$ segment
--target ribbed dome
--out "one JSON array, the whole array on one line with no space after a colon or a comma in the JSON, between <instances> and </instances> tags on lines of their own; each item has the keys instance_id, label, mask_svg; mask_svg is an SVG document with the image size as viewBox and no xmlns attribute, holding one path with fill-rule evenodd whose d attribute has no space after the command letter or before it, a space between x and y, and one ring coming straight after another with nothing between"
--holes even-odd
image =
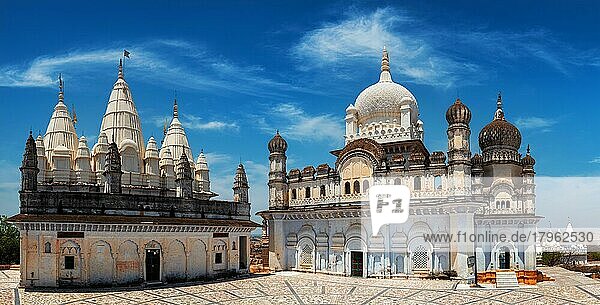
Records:
<instances>
[{"instance_id":1,"label":"ribbed dome","mask_svg":"<svg viewBox=\"0 0 600 305\"><path fill-rule=\"evenodd\" d=\"M279 131L277 131L275 136L269 141L268 146L270 153L279 152L284 154L287 149L288 145L284 138L280 136Z\"/></svg>"},{"instance_id":2,"label":"ribbed dome","mask_svg":"<svg viewBox=\"0 0 600 305\"><path fill-rule=\"evenodd\" d=\"M508 148L517 152L521 144L521 134L517 127L507 121L506 121L502 107L502 99L499 93L497 103L497 109L495 113L494 120L481 129L479 136L479 144L481 149L484 153L489 149L494 147L503 148Z\"/></svg>"},{"instance_id":3,"label":"ribbed dome","mask_svg":"<svg viewBox=\"0 0 600 305\"><path fill-rule=\"evenodd\" d=\"M46 132L44 136L44 146L46 150L47 159L52 162L52 156L54 151L60 146L67 149L72 158L74 158L77 150L78 140L73 122L67 107L64 103L63 84L62 78L59 77L59 91L58 102L54 108L54 111L48 124Z\"/></svg>"},{"instance_id":4,"label":"ribbed dome","mask_svg":"<svg viewBox=\"0 0 600 305\"><path fill-rule=\"evenodd\" d=\"M465 124L469 124L471 120L471 112L468 107L464 104L462 102L458 97L453 105L449 107L446 113L446 119L449 125L454 124L460 123Z\"/></svg>"},{"instance_id":5,"label":"ribbed dome","mask_svg":"<svg viewBox=\"0 0 600 305\"><path fill-rule=\"evenodd\" d=\"M204 170L208 171L209 170L206 158L202 150L196 161L195 169L198 170Z\"/></svg>"},{"instance_id":6,"label":"ribbed dome","mask_svg":"<svg viewBox=\"0 0 600 305\"><path fill-rule=\"evenodd\" d=\"M100 132L105 134L110 142L114 142L121 148L121 144L124 140L129 139L135 143L135 149L139 155L139 160L143 159L145 150L140 119L135 106L131 92L124 78L122 68L122 64L120 64L118 78L114 85L110 95L106 111L101 124L101 128ZM140 165L139 172L142 172L143 162L139 162Z\"/></svg>"},{"instance_id":7,"label":"ribbed dome","mask_svg":"<svg viewBox=\"0 0 600 305\"><path fill-rule=\"evenodd\" d=\"M530 153L530 148L528 144L527 148L525 157L524 157L521 159L522 165L528 167L532 167L534 166L536 162L534 158L532 157Z\"/></svg>"},{"instance_id":8,"label":"ribbed dome","mask_svg":"<svg viewBox=\"0 0 600 305\"><path fill-rule=\"evenodd\" d=\"M184 129L181 123L178 118L178 107L177 102L175 99L173 109L173 118L167 131L163 143L162 147L169 147L171 153L174 160L178 160L184 151L190 163L193 164L193 157L191 149Z\"/></svg>"},{"instance_id":9,"label":"ribbed dome","mask_svg":"<svg viewBox=\"0 0 600 305\"><path fill-rule=\"evenodd\" d=\"M408 89L392 80L389 65L389 59L387 51L384 49L383 54L381 72L379 81L363 90L356 99L354 106L358 112L359 122L362 123L400 119L402 106L407 104L416 109L416 100L414 96Z\"/></svg>"}]
</instances>

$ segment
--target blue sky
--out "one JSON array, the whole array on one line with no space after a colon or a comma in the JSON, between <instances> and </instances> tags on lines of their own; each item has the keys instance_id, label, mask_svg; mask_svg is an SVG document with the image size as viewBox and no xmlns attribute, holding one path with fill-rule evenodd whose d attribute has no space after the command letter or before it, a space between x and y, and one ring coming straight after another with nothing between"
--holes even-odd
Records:
<instances>
[{"instance_id":1,"label":"blue sky","mask_svg":"<svg viewBox=\"0 0 600 305\"><path fill-rule=\"evenodd\" d=\"M164 118L170 115L175 90L194 155L202 149L207 153L214 190L229 199L237 161L243 160L249 174L254 212L266 207L267 142L278 128L289 142L289 168L335 162L329 151L342 146L344 108L355 99L360 91L377 80L382 47L389 49L393 79L410 89L417 98L425 130L425 142L430 151L447 149L445 111L458 95L473 111L471 146L477 151L477 133L493 116L497 91L503 91L507 119L516 124L523 134L523 148L530 143L537 162L536 169L539 176L600 176L600 150L597 133L600 113L600 33L597 22L600 14L599 2L493 2L441 1L372 2L229 2L171 1L167 3L129 1L20 3L3 1L0 7L0 101L4 111L0 122L5 138L0 150L0 214L18 213L18 170L28 130L44 133L57 98L56 75L63 73L65 84L65 101L77 109L79 134L88 137L91 146L95 143L109 93L117 73L116 65L123 49L131 51L131 59L125 62L125 73L142 120L144 138L161 137ZM557 218L556 223L564 222L567 215L591 226L585 212L572 211L573 216L558 212L548 216ZM538 212L543 215L545 204L538 201Z\"/></svg>"}]
</instances>

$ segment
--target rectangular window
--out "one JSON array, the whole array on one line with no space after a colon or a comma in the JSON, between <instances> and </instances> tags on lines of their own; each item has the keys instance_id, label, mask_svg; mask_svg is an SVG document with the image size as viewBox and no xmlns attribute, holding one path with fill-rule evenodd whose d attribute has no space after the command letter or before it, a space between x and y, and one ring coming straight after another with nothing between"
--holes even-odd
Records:
<instances>
[{"instance_id":1,"label":"rectangular window","mask_svg":"<svg viewBox=\"0 0 600 305\"><path fill-rule=\"evenodd\" d=\"M74 256L65 256L64 259L65 269L70 270L76 269L74 267Z\"/></svg>"},{"instance_id":2,"label":"rectangular window","mask_svg":"<svg viewBox=\"0 0 600 305\"><path fill-rule=\"evenodd\" d=\"M215 264L221 264L223 263L223 259L222 255L224 254L221 253L216 253L215 256Z\"/></svg>"}]
</instances>

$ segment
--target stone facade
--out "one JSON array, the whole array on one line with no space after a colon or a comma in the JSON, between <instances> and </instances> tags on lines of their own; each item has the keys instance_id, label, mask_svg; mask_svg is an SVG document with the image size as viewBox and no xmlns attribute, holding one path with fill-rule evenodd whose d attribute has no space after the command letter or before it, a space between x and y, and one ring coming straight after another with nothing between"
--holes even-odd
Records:
<instances>
[{"instance_id":1,"label":"stone facade","mask_svg":"<svg viewBox=\"0 0 600 305\"><path fill-rule=\"evenodd\" d=\"M59 79L60 88L59 99L45 135L34 140L31 132L27 140L21 168L20 213L8 219L19 227L21 240L21 287L101 286L134 285L145 283L186 281L245 272L249 271L250 234L258 225L250 220L250 207L246 174L242 163L238 166L233 184L234 201L213 200L215 193L210 190L209 170L204 154L200 154L195 164L182 124L178 121L178 107L175 101L173 117L159 153L156 141L151 137L144 149L140 122L128 85L124 79L122 65L119 65L119 76L111 92L98 141L91 154L84 136L78 139L74 126L77 117L70 115L64 102L63 81Z\"/></svg>"},{"instance_id":2,"label":"stone facade","mask_svg":"<svg viewBox=\"0 0 600 305\"><path fill-rule=\"evenodd\" d=\"M520 131L505 119L502 100L499 94L493 121L480 131L479 142L482 154L471 154L470 139L471 110L458 99L446 111L448 151L429 152L423 142L423 123L419 118L417 102L412 92L391 80L388 53L384 50L379 82L365 89L346 110L345 147L331 152L336 158L334 167L324 164L286 171L286 152L289 145L278 132L268 145L270 165L269 180L269 209L259 213L267 223L270 268L277 270L301 270L346 275L376 276L387 275L407 275L454 270L461 276L468 276L467 256L476 255L479 269L535 269L535 242L524 243L500 242L491 243L426 241L424 235L465 233L471 235L534 230L540 217L535 214L534 160L528 148L524 157L518 152L522 145ZM382 184L406 185L411 191L410 214L407 223L391 225L375 238L369 225L368 194L371 186Z\"/></svg>"}]
</instances>

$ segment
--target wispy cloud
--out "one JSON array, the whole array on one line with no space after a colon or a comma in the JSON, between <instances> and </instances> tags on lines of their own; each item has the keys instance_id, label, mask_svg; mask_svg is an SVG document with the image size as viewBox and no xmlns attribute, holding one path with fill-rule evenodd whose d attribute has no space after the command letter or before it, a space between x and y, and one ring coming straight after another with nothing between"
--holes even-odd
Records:
<instances>
[{"instance_id":1,"label":"wispy cloud","mask_svg":"<svg viewBox=\"0 0 600 305\"><path fill-rule=\"evenodd\" d=\"M600 156L599 156L597 157L596 157L589 161L589 163L596 164L600 164Z\"/></svg>"},{"instance_id":2,"label":"wispy cloud","mask_svg":"<svg viewBox=\"0 0 600 305\"><path fill-rule=\"evenodd\" d=\"M412 82L433 85L450 85L456 81L460 75L474 72L478 68L470 64L461 63L442 54L438 54L429 43L420 37L398 30L402 28L412 28L415 21L403 12L389 8L380 8L371 13L361 14L351 14L347 18L336 23L329 23L307 33L293 49L293 53L308 64L301 67L305 69L320 67L343 69L354 66L356 69L356 62L369 63L373 64L380 60L382 47L386 46L390 53L393 74L398 73L402 78Z\"/></svg>"},{"instance_id":3,"label":"wispy cloud","mask_svg":"<svg viewBox=\"0 0 600 305\"><path fill-rule=\"evenodd\" d=\"M231 122L216 120L207 120L201 117L186 113L182 113L179 118L182 124L186 130L207 131L211 131L232 130L236 131L239 130L239 125L235 122ZM149 122L157 127L161 127L168 126L172 120L172 116L163 115L165 116L154 116L150 118Z\"/></svg>"},{"instance_id":4,"label":"wispy cloud","mask_svg":"<svg viewBox=\"0 0 600 305\"><path fill-rule=\"evenodd\" d=\"M386 45L390 55L392 72L397 78L416 83L440 86L450 86L460 81L461 85L480 82L494 73L494 69L482 69L491 65L513 65L516 60L531 59L540 61L565 74L569 74L570 69L575 66L600 66L600 49L579 50L561 41L554 34L542 29L534 29L523 32L511 32L491 31L485 28L475 28L467 23L462 28L466 30L456 30L438 26L411 16L408 12L387 7L372 11L347 13L346 17L336 22L323 24L319 27L306 33L292 49L292 53L299 59L301 71L322 68L336 71L335 76L343 77L356 71L357 65L375 65L380 58L381 48Z\"/></svg>"},{"instance_id":5,"label":"wispy cloud","mask_svg":"<svg viewBox=\"0 0 600 305\"><path fill-rule=\"evenodd\" d=\"M328 114L310 114L296 104L290 103L283 103L272 106L270 110L269 122L263 117L255 117L254 119L257 125L264 131L269 134L273 134L276 129L279 129L286 139L291 139L299 141L329 141L337 143L342 141L343 129L342 122L339 117Z\"/></svg>"},{"instance_id":6,"label":"wispy cloud","mask_svg":"<svg viewBox=\"0 0 600 305\"><path fill-rule=\"evenodd\" d=\"M100 71L114 71L116 60L121 56L123 47L131 52L131 59L125 62L125 76L133 75L135 79L172 86L217 92L233 92L262 97L287 97L289 92L306 91L306 89L269 78L262 67L239 65L217 54L211 53L208 49L188 41L176 40L152 40L133 44L122 45L106 48L84 48L71 50L62 54L42 55L26 63L0 66L0 86L9 87L55 87L57 74L63 71L67 79L78 79Z\"/></svg>"},{"instance_id":7,"label":"wispy cloud","mask_svg":"<svg viewBox=\"0 0 600 305\"><path fill-rule=\"evenodd\" d=\"M225 129L229 130L233 129L234 130L238 130L239 128L238 124L234 122L228 122L215 120L207 121L197 116L189 114L183 114L181 119L183 124L185 128L193 130L199 130L203 131L208 130L225 130Z\"/></svg>"},{"instance_id":8,"label":"wispy cloud","mask_svg":"<svg viewBox=\"0 0 600 305\"><path fill-rule=\"evenodd\" d=\"M216 152L204 152L205 155L209 166L213 164L232 163L233 158L229 155Z\"/></svg>"},{"instance_id":9,"label":"wispy cloud","mask_svg":"<svg viewBox=\"0 0 600 305\"><path fill-rule=\"evenodd\" d=\"M545 118L532 116L532 117L519 118L514 122L519 128L524 129L536 129L545 132L549 131L551 127L557 123L556 119Z\"/></svg>"}]
</instances>

